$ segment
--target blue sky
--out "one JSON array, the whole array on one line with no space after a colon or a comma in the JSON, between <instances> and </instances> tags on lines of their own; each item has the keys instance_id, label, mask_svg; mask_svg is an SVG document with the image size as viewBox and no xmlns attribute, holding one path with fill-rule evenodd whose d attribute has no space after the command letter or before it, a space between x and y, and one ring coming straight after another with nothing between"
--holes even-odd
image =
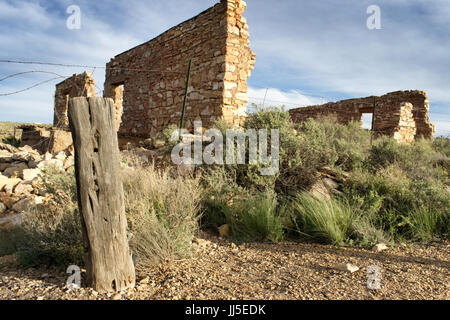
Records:
<instances>
[{"instance_id":1,"label":"blue sky","mask_svg":"<svg viewBox=\"0 0 450 320\"><path fill-rule=\"evenodd\" d=\"M427 91L431 105L430 118L437 127L438 135L450 135L450 0L323 0L319 1L293 0L248 0L246 15L249 24L251 48L257 53L255 69L248 83L251 102L260 103L266 94L266 106L283 103L289 107L385 93L398 90L418 89ZM175 25L197 14L218 2L211 0L164 0L93 1L83 0L23 0L0 0L0 59L50 62L102 66L112 57L134 46L149 40ZM52 122L54 85L61 80L56 80L16 95L0 96L0 121L15 121L48 123ZM83 72L83 68L70 68L8 64L0 63L0 79L12 73L33 70L50 71L65 76ZM47 74L28 74L0 82L0 94L17 91L55 76ZM67 9L71 4L81 7L81 30L66 29ZM381 10L381 30L369 30L366 25L367 9L371 5L378 5ZM100 91L103 87L104 69L92 69Z\"/></svg>"}]
</instances>

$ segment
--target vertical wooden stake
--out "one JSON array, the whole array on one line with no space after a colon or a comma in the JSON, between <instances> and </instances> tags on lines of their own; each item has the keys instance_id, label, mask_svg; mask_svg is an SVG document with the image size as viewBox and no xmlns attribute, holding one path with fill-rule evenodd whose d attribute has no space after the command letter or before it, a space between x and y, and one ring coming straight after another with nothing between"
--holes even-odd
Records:
<instances>
[{"instance_id":1,"label":"vertical wooden stake","mask_svg":"<svg viewBox=\"0 0 450 320\"><path fill-rule=\"evenodd\" d=\"M374 99L373 109L372 118L371 138L371 146L373 143L373 138L375 126L375 119L376 103L376 96Z\"/></svg>"},{"instance_id":2,"label":"vertical wooden stake","mask_svg":"<svg viewBox=\"0 0 450 320\"><path fill-rule=\"evenodd\" d=\"M190 74L191 70L192 61L190 58L188 66L188 70L186 80L186 85L184 98L183 102L182 113L180 121L179 130L183 129L184 119L185 114L185 110L187 99L188 90L190 78Z\"/></svg>"},{"instance_id":3,"label":"vertical wooden stake","mask_svg":"<svg viewBox=\"0 0 450 320\"><path fill-rule=\"evenodd\" d=\"M77 183L78 201L83 233L85 261L88 285L100 293L111 292L118 292L135 286L135 271L129 248L127 236L127 223L125 211L123 188L120 173L119 151L117 134L115 130L115 110L113 100L95 97L85 98L70 98L69 105L69 119L75 150L75 170Z\"/></svg>"}]
</instances>

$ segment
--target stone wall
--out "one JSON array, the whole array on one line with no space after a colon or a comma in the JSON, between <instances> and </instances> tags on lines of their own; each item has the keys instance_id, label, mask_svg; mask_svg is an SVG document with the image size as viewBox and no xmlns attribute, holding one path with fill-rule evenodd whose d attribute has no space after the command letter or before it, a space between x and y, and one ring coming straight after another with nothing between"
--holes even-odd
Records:
<instances>
[{"instance_id":1,"label":"stone wall","mask_svg":"<svg viewBox=\"0 0 450 320\"><path fill-rule=\"evenodd\" d=\"M223 118L234 124L240 124L248 102L247 91L247 79L250 75L255 63L255 54L250 50L247 20L242 15L247 5L241 0L221 0L219 3L195 17L174 27L152 40L127 51L113 58L107 65L104 97L113 97L116 107L116 118L120 136L145 138L152 137L170 125L180 123L188 63L192 59L191 81L189 86L185 119L185 128L192 129L194 120L202 120L203 126L210 127L216 119Z\"/></svg>"},{"instance_id":2,"label":"stone wall","mask_svg":"<svg viewBox=\"0 0 450 320\"><path fill-rule=\"evenodd\" d=\"M422 137L429 139L433 138L435 131L435 126L429 121L429 104L426 92L422 91L397 91L378 97L369 97L357 99L344 100L339 102L290 110L291 116L294 122L302 122L310 118L315 118L332 114L336 115L339 122L347 124L351 121L357 121L362 123L363 114L368 113L373 113L374 100L376 100L376 105L374 117L374 131L379 134L395 136L397 140L405 142ZM410 115L412 111L412 120Z\"/></svg>"},{"instance_id":3,"label":"stone wall","mask_svg":"<svg viewBox=\"0 0 450 320\"><path fill-rule=\"evenodd\" d=\"M73 149L73 144L71 132L63 128L58 128L47 125L29 124L18 127L23 130L22 134L21 143L20 147L28 146L36 150L42 154L48 152L53 153L57 153L65 150L69 150Z\"/></svg>"},{"instance_id":4,"label":"stone wall","mask_svg":"<svg viewBox=\"0 0 450 320\"><path fill-rule=\"evenodd\" d=\"M76 97L91 97L96 96L95 81L91 76L91 73L85 72L79 75L75 74L71 77L60 83L56 85L55 97L54 112L54 116L53 125L58 128L68 129L69 124L67 111L68 107L69 98Z\"/></svg>"}]
</instances>

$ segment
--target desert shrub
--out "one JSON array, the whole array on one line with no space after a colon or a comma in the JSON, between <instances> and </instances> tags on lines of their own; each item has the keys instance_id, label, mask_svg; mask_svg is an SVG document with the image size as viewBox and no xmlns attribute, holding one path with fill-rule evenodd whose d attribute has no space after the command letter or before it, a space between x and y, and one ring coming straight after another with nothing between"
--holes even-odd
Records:
<instances>
[{"instance_id":1,"label":"desert shrub","mask_svg":"<svg viewBox=\"0 0 450 320\"><path fill-rule=\"evenodd\" d=\"M379 226L377 224L370 216L363 215L359 215L354 218L350 226L349 243L354 243L360 246L367 247L372 247L379 243L383 243L387 244L392 242L391 238L388 233Z\"/></svg>"},{"instance_id":2,"label":"desert shrub","mask_svg":"<svg viewBox=\"0 0 450 320\"><path fill-rule=\"evenodd\" d=\"M69 265L74 264L79 265L83 265L83 251L81 227L81 222L77 208L76 197L76 185L73 170L67 172L61 171L55 167L49 167L43 171L42 177L42 186L52 197L51 201L44 205L39 205L30 213L25 215L22 225L17 230L19 238L16 233L17 249L17 254L21 263L25 267L40 265L53 265L65 268Z\"/></svg>"},{"instance_id":3,"label":"desert shrub","mask_svg":"<svg viewBox=\"0 0 450 320\"><path fill-rule=\"evenodd\" d=\"M14 137L15 136L10 135L2 139L2 141L3 143L11 145L17 148L20 146L21 142L21 140Z\"/></svg>"},{"instance_id":4,"label":"desert shrub","mask_svg":"<svg viewBox=\"0 0 450 320\"><path fill-rule=\"evenodd\" d=\"M295 214L294 218L296 230L301 238L338 245L343 244L348 238L351 228L352 220L353 216L351 207L345 201L334 199L327 201L319 199L307 193L301 193L295 198L294 205Z\"/></svg>"},{"instance_id":5,"label":"desert shrub","mask_svg":"<svg viewBox=\"0 0 450 320\"><path fill-rule=\"evenodd\" d=\"M178 131L179 133L179 126L175 125L170 125L160 134L156 137L163 140L168 144L166 146L168 150L171 150L174 146L178 144L180 142L172 140L172 135L173 137L174 132Z\"/></svg>"},{"instance_id":6,"label":"desert shrub","mask_svg":"<svg viewBox=\"0 0 450 320\"><path fill-rule=\"evenodd\" d=\"M40 187L43 191L51 194L55 194L62 191L68 196L72 202L77 202L77 189L75 176L73 167L66 172L62 170L58 167L53 165L50 165L42 170L42 172L40 175Z\"/></svg>"},{"instance_id":7,"label":"desert shrub","mask_svg":"<svg viewBox=\"0 0 450 320\"><path fill-rule=\"evenodd\" d=\"M198 221L200 217L199 205L201 190L197 179L178 177L172 177L169 171L158 171L151 167L126 168L122 174L124 183L126 211L130 231L134 234L129 244L135 258L137 272L145 272L146 268L165 262L172 261L177 258L185 257L190 254L190 247L192 239L198 228Z\"/></svg>"},{"instance_id":8,"label":"desert shrub","mask_svg":"<svg viewBox=\"0 0 450 320\"><path fill-rule=\"evenodd\" d=\"M416 238L415 234L420 233L421 224L411 222L417 220L413 217L421 217L433 221L433 215L438 212L441 216L444 224L449 214L450 206L450 198L444 183L438 179L430 177L419 180L412 179L413 174L405 172L397 163L375 171L371 171L363 169L352 172L351 178L346 181L343 188L345 195L357 214L375 228L384 232L393 240L411 239ZM445 232L444 228L434 228L435 236L444 236ZM411 216L412 212L417 214ZM425 218L424 215L431 215ZM419 230L414 231L415 227Z\"/></svg>"},{"instance_id":9,"label":"desert shrub","mask_svg":"<svg viewBox=\"0 0 450 320\"><path fill-rule=\"evenodd\" d=\"M256 194L235 204L232 209L226 212L226 219L231 229L231 234L234 241L239 242L270 241L275 242L283 241L283 226L281 217L277 214L277 201L276 194L272 191L265 192Z\"/></svg>"},{"instance_id":10,"label":"desert shrub","mask_svg":"<svg viewBox=\"0 0 450 320\"><path fill-rule=\"evenodd\" d=\"M406 215L402 217L407 230L405 231L406 235L409 239L422 241L423 242L429 241L436 237L436 235L443 234L445 228L449 226L445 224L445 218L443 214L432 209L422 206L413 209Z\"/></svg>"},{"instance_id":11,"label":"desert shrub","mask_svg":"<svg viewBox=\"0 0 450 320\"><path fill-rule=\"evenodd\" d=\"M235 129L229 122L223 119L218 119L214 121L213 128L218 130L223 134L221 135L226 136L227 130L231 130Z\"/></svg>"},{"instance_id":12,"label":"desert shrub","mask_svg":"<svg viewBox=\"0 0 450 320\"><path fill-rule=\"evenodd\" d=\"M196 179L172 177L168 171L158 171L151 167L136 166L124 168L123 175L127 219L129 223L129 228L133 235L130 244L136 263L137 271L142 271L159 263L165 262L188 255L192 238L198 227L200 190ZM71 264L83 265L83 243L79 213L77 209L76 194L76 185L73 171L69 172L59 171L54 168L49 168L42 173L42 185L51 196L52 200L44 205L40 205L31 213L26 215L21 227L9 236L6 240L16 252L23 266L46 265L54 265L66 268ZM138 160L126 162L137 164Z\"/></svg>"},{"instance_id":13,"label":"desert shrub","mask_svg":"<svg viewBox=\"0 0 450 320\"><path fill-rule=\"evenodd\" d=\"M51 213L48 207L41 206L26 216L20 228L20 232L21 236L18 242L18 248L17 255L22 265L26 267L41 265L54 266L65 268L73 264L83 266L83 250L80 218L75 204L61 203L58 207L56 204ZM68 199L60 199L61 202L66 202Z\"/></svg>"},{"instance_id":14,"label":"desert shrub","mask_svg":"<svg viewBox=\"0 0 450 320\"><path fill-rule=\"evenodd\" d=\"M433 142L433 148L438 152L448 157L450 157L450 138L448 137L437 137Z\"/></svg>"},{"instance_id":15,"label":"desert shrub","mask_svg":"<svg viewBox=\"0 0 450 320\"><path fill-rule=\"evenodd\" d=\"M432 142L429 140L422 139L415 141L411 144L406 144L398 143L392 138L386 137L382 137L376 140L370 151L370 155L368 161L368 166L373 172L390 165L396 165L407 173L410 178L414 180L421 180L430 178L442 179L446 174L441 162L442 156L434 150Z\"/></svg>"},{"instance_id":16,"label":"desert shrub","mask_svg":"<svg viewBox=\"0 0 450 320\"><path fill-rule=\"evenodd\" d=\"M227 223L227 218L231 213L233 204L243 198L248 197L248 192L245 188L238 185L236 181L236 171L219 166L213 167L204 167L200 175L201 182L204 192L202 199L202 206L204 210L201 223L203 227L218 227L226 223Z\"/></svg>"},{"instance_id":17,"label":"desert shrub","mask_svg":"<svg viewBox=\"0 0 450 320\"><path fill-rule=\"evenodd\" d=\"M17 252L18 250L18 246L22 237L21 230L20 228L13 228L15 229L3 230L0 233L0 257L13 254Z\"/></svg>"},{"instance_id":18,"label":"desert shrub","mask_svg":"<svg viewBox=\"0 0 450 320\"><path fill-rule=\"evenodd\" d=\"M309 119L305 122L296 126L296 133L282 137L281 146L281 166L280 173L277 183L280 189L285 191L285 193L290 193L307 188L316 180L317 172L324 167L334 167L341 170L347 171L362 166L368 152L370 138L370 134L366 131L361 129L358 123L351 123L347 126L337 123L335 117L325 117L317 120Z\"/></svg>"}]
</instances>

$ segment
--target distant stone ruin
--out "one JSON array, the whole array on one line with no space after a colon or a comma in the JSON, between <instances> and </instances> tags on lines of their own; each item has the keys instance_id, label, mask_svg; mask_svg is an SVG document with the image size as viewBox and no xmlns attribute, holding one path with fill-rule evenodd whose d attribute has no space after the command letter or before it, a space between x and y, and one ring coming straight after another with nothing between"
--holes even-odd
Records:
<instances>
[{"instance_id":1,"label":"distant stone ruin","mask_svg":"<svg viewBox=\"0 0 450 320\"><path fill-rule=\"evenodd\" d=\"M53 126L41 125L37 124L25 125L20 127L23 131L21 141L21 147L29 146L42 153L50 152L54 154L72 147L73 143L71 133L69 129L68 110L68 106L69 98L78 97L89 97L96 96L95 81L89 72L84 72L83 74L75 75L56 85L54 109L54 115Z\"/></svg>"},{"instance_id":2,"label":"distant stone ruin","mask_svg":"<svg viewBox=\"0 0 450 320\"><path fill-rule=\"evenodd\" d=\"M299 123L306 121L309 118L316 118L329 115L335 115L340 123L347 124L352 121L363 122L363 114L372 114L374 127L374 132L378 135L386 135L394 137L399 142L409 143L416 139L420 138L433 139L435 132L435 126L429 121L429 104L426 92L422 91L399 91L386 94L380 97L370 97L346 100L322 105L293 109L289 111L294 122Z\"/></svg>"}]
</instances>

